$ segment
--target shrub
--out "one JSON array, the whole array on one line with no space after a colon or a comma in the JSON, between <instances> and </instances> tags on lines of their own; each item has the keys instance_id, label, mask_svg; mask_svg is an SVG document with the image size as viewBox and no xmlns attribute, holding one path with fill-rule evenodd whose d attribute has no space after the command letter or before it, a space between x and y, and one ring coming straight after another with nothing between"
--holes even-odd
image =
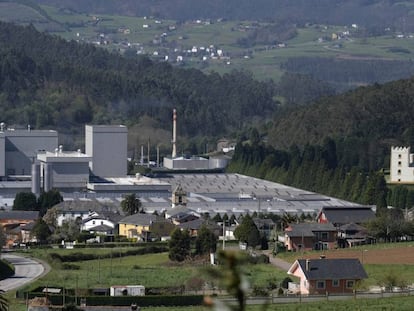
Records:
<instances>
[{"instance_id":1,"label":"shrub","mask_svg":"<svg viewBox=\"0 0 414 311\"><path fill-rule=\"evenodd\" d=\"M15 272L14 271L14 267L10 264L7 262L3 260L0 260L0 280L13 276Z\"/></svg>"}]
</instances>

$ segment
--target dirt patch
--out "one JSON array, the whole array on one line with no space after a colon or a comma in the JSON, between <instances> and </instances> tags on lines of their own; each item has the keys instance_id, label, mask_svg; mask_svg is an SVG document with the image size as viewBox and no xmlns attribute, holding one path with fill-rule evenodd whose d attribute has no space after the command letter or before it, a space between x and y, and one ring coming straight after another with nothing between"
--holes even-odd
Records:
<instances>
[{"instance_id":1,"label":"dirt patch","mask_svg":"<svg viewBox=\"0 0 414 311\"><path fill-rule=\"evenodd\" d=\"M319 258L323 254L328 258L358 258L362 263L367 264L409 264L414 265L414 245L407 245L409 246L395 247L392 246L388 247L384 246L383 248L372 248L372 247L353 249L340 249L325 251L319 254L313 253L314 254L309 254L305 257L312 259L313 258Z\"/></svg>"}]
</instances>

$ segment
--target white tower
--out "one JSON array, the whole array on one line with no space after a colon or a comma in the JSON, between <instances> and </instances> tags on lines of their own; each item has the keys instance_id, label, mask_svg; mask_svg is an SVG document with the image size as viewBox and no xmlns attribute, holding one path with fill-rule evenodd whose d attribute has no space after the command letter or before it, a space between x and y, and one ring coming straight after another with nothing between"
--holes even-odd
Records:
<instances>
[{"instance_id":1,"label":"white tower","mask_svg":"<svg viewBox=\"0 0 414 311\"><path fill-rule=\"evenodd\" d=\"M414 170L413 155L410 151L410 147L391 147L390 175L390 183L414 183Z\"/></svg>"}]
</instances>

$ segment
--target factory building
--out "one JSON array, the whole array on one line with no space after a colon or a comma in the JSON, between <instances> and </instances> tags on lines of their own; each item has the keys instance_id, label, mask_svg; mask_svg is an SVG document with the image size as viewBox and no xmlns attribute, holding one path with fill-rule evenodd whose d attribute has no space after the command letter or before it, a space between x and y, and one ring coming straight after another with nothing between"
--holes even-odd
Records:
<instances>
[{"instance_id":1,"label":"factory building","mask_svg":"<svg viewBox=\"0 0 414 311\"><path fill-rule=\"evenodd\" d=\"M176 158L168 157L164 157L164 167L168 169L175 170L219 170L224 169L227 165L230 158L222 157L210 157L209 159L201 157L195 156L190 157L174 157Z\"/></svg>"},{"instance_id":2,"label":"factory building","mask_svg":"<svg viewBox=\"0 0 414 311\"><path fill-rule=\"evenodd\" d=\"M85 125L85 153L92 158L90 164L90 168L92 175L102 177L119 177L127 175L127 137L128 131L126 126L120 125Z\"/></svg>"},{"instance_id":3,"label":"factory building","mask_svg":"<svg viewBox=\"0 0 414 311\"><path fill-rule=\"evenodd\" d=\"M54 188L60 189L66 192L73 191L86 188L87 184L89 181L89 165L91 158L79 150L75 152L64 152L62 145L53 152L39 152L37 155L38 162L33 164L32 177L32 192L36 194L40 194L40 178L43 177L43 190L48 191Z\"/></svg>"},{"instance_id":4,"label":"factory building","mask_svg":"<svg viewBox=\"0 0 414 311\"><path fill-rule=\"evenodd\" d=\"M176 109L173 109L173 116L172 139L172 151L171 156L165 157L164 156L163 163L164 168L171 170L186 170L190 171L197 170L203 171L208 170L221 170L226 167L228 163L230 158L226 157L213 157L207 158L196 156L177 156L177 113Z\"/></svg>"},{"instance_id":5,"label":"factory building","mask_svg":"<svg viewBox=\"0 0 414 311\"><path fill-rule=\"evenodd\" d=\"M4 123L1 123L0 128L0 178L3 180L27 177L30 177L32 169L32 164L36 157L38 151L41 150L53 152L58 145L58 132L51 130L31 130L29 125L26 130L18 129L6 129Z\"/></svg>"}]
</instances>

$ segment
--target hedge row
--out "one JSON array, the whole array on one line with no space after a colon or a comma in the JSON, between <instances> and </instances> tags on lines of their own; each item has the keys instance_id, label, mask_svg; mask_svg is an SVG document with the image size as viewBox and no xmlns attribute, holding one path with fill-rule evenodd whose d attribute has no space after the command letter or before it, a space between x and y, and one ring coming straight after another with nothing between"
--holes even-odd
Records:
<instances>
[{"instance_id":1,"label":"hedge row","mask_svg":"<svg viewBox=\"0 0 414 311\"><path fill-rule=\"evenodd\" d=\"M4 260L0 260L0 280L2 280L10 277L14 275L15 271L14 272L14 267L6 261Z\"/></svg>"},{"instance_id":2,"label":"hedge row","mask_svg":"<svg viewBox=\"0 0 414 311\"><path fill-rule=\"evenodd\" d=\"M71 254L63 255L56 253L50 253L49 255L52 260L57 260L61 262L74 262L92 260L110 258L116 258L128 256L143 255L143 254L167 252L168 248L164 246L150 246L137 249L129 250L122 252L116 252L104 254L86 253L78 252Z\"/></svg>"},{"instance_id":3,"label":"hedge row","mask_svg":"<svg viewBox=\"0 0 414 311\"><path fill-rule=\"evenodd\" d=\"M80 305L81 300L86 302L86 306L129 306L132 304L136 304L143 307L152 306L198 306L203 304L203 295L192 295L148 296L98 296L78 297L66 295L63 302L63 295L48 295L47 297L53 305L62 305L63 303L68 304L75 304ZM35 297L41 297L45 296L44 293L38 293L32 292L28 294L28 299L32 299Z\"/></svg>"}]
</instances>

